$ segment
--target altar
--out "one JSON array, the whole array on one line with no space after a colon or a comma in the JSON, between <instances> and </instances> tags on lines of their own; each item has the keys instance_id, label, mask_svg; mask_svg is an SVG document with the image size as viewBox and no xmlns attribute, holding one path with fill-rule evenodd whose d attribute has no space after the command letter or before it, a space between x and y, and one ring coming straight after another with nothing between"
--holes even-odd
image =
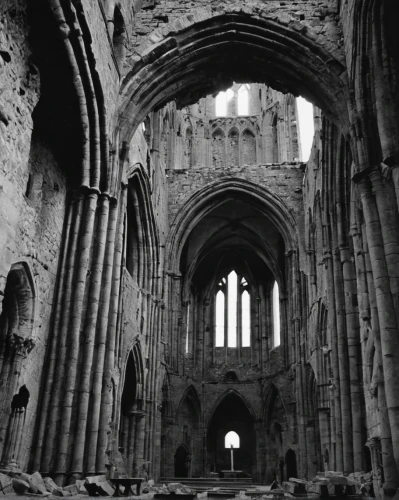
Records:
<instances>
[{"instance_id":1,"label":"altar","mask_svg":"<svg viewBox=\"0 0 399 500\"><path fill-rule=\"evenodd\" d=\"M222 470L223 478L234 479L238 479L243 472L242 470Z\"/></svg>"}]
</instances>

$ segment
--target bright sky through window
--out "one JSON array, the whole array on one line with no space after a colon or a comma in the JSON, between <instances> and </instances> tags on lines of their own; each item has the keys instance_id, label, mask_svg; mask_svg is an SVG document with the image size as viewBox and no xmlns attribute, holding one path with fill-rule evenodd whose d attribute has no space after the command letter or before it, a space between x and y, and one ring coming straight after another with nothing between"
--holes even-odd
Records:
<instances>
[{"instance_id":1,"label":"bright sky through window","mask_svg":"<svg viewBox=\"0 0 399 500\"><path fill-rule=\"evenodd\" d=\"M234 92L230 89L228 89L228 90L220 92L219 93L216 97L215 104L215 109L216 117L220 117L228 115L227 114L227 107L228 103L234 94Z\"/></svg>"},{"instance_id":2,"label":"bright sky through window","mask_svg":"<svg viewBox=\"0 0 399 500\"><path fill-rule=\"evenodd\" d=\"M240 448L240 440L239 436L236 432L232 431L229 431L225 436L225 448L231 448L231 445L233 445L233 448Z\"/></svg>"},{"instance_id":3,"label":"bright sky through window","mask_svg":"<svg viewBox=\"0 0 399 500\"><path fill-rule=\"evenodd\" d=\"M250 296L247 290L244 290L241 297L242 303L242 347L250 347Z\"/></svg>"},{"instance_id":4,"label":"bright sky through window","mask_svg":"<svg viewBox=\"0 0 399 500\"><path fill-rule=\"evenodd\" d=\"M312 146L314 135L313 105L307 101L302 97L298 97L296 100L297 104L299 124L299 137L301 145L302 152L302 156L301 161L308 162Z\"/></svg>"},{"instance_id":5,"label":"bright sky through window","mask_svg":"<svg viewBox=\"0 0 399 500\"><path fill-rule=\"evenodd\" d=\"M238 90L237 103L237 114L240 116L244 116L249 114L249 85L245 84L240 86Z\"/></svg>"},{"instance_id":6,"label":"bright sky through window","mask_svg":"<svg viewBox=\"0 0 399 500\"><path fill-rule=\"evenodd\" d=\"M224 323L225 311L225 297L224 293L220 290L216 296L216 336L215 343L216 347L224 347L224 333L225 327Z\"/></svg>"},{"instance_id":7,"label":"bright sky through window","mask_svg":"<svg viewBox=\"0 0 399 500\"><path fill-rule=\"evenodd\" d=\"M273 346L276 347L280 345L280 316L279 293L279 288L276 280L273 289L273 322L274 326L273 331Z\"/></svg>"},{"instance_id":8,"label":"bright sky through window","mask_svg":"<svg viewBox=\"0 0 399 500\"><path fill-rule=\"evenodd\" d=\"M228 277L228 347L237 347L237 275L233 270Z\"/></svg>"}]
</instances>

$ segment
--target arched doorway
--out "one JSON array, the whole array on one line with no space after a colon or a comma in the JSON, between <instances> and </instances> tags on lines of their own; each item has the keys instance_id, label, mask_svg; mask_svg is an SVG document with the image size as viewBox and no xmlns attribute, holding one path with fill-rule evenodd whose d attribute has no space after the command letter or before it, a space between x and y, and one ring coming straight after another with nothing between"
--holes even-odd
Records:
<instances>
[{"instance_id":1,"label":"arched doorway","mask_svg":"<svg viewBox=\"0 0 399 500\"><path fill-rule=\"evenodd\" d=\"M229 471L231 468L231 456L230 449L226 448L225 443L226 436L230 431L239 435L240 448L234 449L234 470L252 476L255 463L255 451L256 445L254 424L253 417L245 402L237 392L231 391L222 399L214 411L208 427L207 440L207 469L216 472Z\"/></svg>"},{"instance_id":2,"label":"arched doorway","mask_svg":"<svg viewBox=\"0 0 399 500\"><path fill-rule=\"evenodd\" d=\"M191 455L190 451L187 446L182 444L178 448L175 454L175 462L174 467L175 477L180 478L185 478L190 477L191 470Z\"/></svg>"}]
</instances>

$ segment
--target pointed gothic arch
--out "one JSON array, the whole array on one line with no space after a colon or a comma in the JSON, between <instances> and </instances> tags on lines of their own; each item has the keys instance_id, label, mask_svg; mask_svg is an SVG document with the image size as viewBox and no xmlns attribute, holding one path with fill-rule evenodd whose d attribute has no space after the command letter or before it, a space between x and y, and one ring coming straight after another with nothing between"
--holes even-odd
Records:
<instances>
[{"instance_id":1,"label":"pointed gothic arch","mask_svg":"<svg viewBox=\"0 0 399 500\"><path fill-rule=\"evenodd\" d=\"M7 466L11 461L19 466L20 460L25 458L22 454L24 438L25 440L24 427L26 417L26 409L29 399L29 391L23 381L21 374L27 356L35 345L33 334L36 304L36 294L35 283L28 263L23 261L12 265L7 277L2 304L2 309L0 317L0 378L1 382L0 389L0 461L2 466Z\"/></svg>"},{"instance_id":2,"label":"pointed gothic arch","mask_svg":"<svg viewBox=\"0 0 399 500\"><path fill-rule=\"evenodd\" d=\"M224 392L217 400L214 404L207 418L207 444L208 460L215 472L219 472L230 468L230 450L226 450L225 443L226 434L232 431L239 435L240 447L234 450L234 460L235 468L242 471L247 474L252 475L254 466L256 462L255 451L256 434L255 427L256 418L251 406L243 395L236 390L231 389Z\"/></svg>"},{"instance_id":3,"label":"pointed gothic arch","mask_svg":"<svg viewBox=\"0 0 399 500\"><path fill-rule=\"evenodd\" d=\"M151 198L149 181L148 176L138 164L130 173L127 183L127 202L125 226L125 257L126 267L133 279L136 280L140 287L146 289L152 293L156 293L157 282L153 278L159 259L158 231L153 211L151 209Z\"/></svg>"}]
</instances>

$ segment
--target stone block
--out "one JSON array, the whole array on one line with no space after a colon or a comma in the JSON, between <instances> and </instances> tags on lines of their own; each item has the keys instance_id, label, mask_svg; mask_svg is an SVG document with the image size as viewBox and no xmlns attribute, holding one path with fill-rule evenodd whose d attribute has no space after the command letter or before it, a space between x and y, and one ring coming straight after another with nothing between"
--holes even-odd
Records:
<instances>
[{"instance_id":1,"label":"stone block","mask_svg":"<svg viewBox=\"0 0 399 500\"><path fill-rule=\"evenodd\" d=\"M34 489L41 494L46 494L47 490L46 485L40 473L36 472L30 476L29 484L30 484L31 489L35 488Z\"/></svg>"},{"instance_id":2,"label":"stone block","mask_svg":"<svg viewBox=\"0 0 399 500\"><path fill-rule=\"evenodd\" d=\"M86 477L85 482L88 484L95 484L103 482L105 482L107 479L106 475L100 475L96 476L90 476Z\"/></svg>"},{"instance_id":3,"label":"stone block","mask_svg":"<svg viewBox=\"0 0 399 500\"><path fill-rule=\"evenodd\" d=\"M63 491L69 492L72 496L77 495L80 493L79 487L75 484L70 484L72 485L65 486L63 489Z\"/></svg>"},{"instance_id":4,"label":"stone block","mask_svg":"<svg viewBox=\"0 0 399 500\"><path fill-rule=\"evenodd\" d=\"M52 495L57 496L62 496L62 488L57 485L50 477L46 477L43 479L46 486L47 491L51 493Z\"/></svg>"},{"instance_id":5,"label":"stone block","mask_svg":"<svg viewBox=\"0 0 399 500\"><path fill-rule=\"evenodd\" d=\"M29 483L23 480L18 479L14 478L13 480L12 478L12 484L14 491L18 494L23 494L27 493L30 487Z\"/></svg>"},{"instance_id":6,"label":"stone block","mask_svg":"<svg viewBox=\"0 0 399 500\"><path fill-rule=\"evenodd\" d=\"M104 481L106 482L101 482L97 484L98 493L101 495L108 496L113 496L115 489L108 481Z\"/></svg>"},{"instance_id":7,"label":"stone block","mask_svg":"<svg viewBox=\"0 0 399 500\"><path fill-rule=\"evenodd\" d=\"M11 477L2 473L0 473L0 490L4 495L6 494L13 493L12 481Z\"/></svg>"}]
</instances>

